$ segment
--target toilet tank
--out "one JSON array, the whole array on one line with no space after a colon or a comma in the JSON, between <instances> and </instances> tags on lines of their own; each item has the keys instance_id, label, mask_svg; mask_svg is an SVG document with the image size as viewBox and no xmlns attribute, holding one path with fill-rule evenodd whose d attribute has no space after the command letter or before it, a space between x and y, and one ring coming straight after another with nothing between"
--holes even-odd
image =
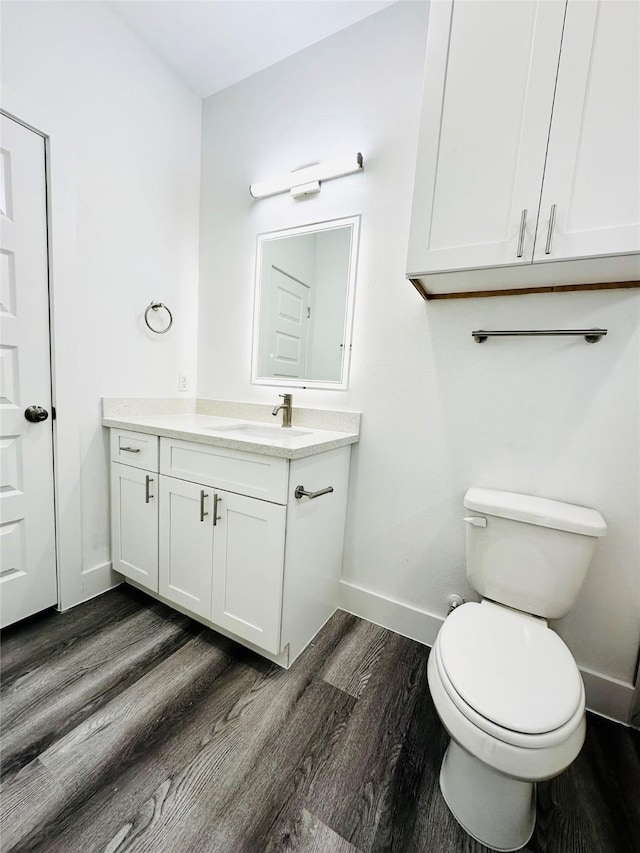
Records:
<instances>
[{"instance_id":1,"label":"toilet tank","mask_svg":"<svg viewBox=\"0 0 640 853\"><path fill-rule=\"evenodd\" d=\"M565 615L572 607L582 584L599 537L606 535L606 524L599 512L593 509L548 499L511 492L473 487L466 492L464 503L466 510L466 555L467 575L472 585L481 596L529 613L549 619L556 619Z\"/></svg>"}]
</instances>

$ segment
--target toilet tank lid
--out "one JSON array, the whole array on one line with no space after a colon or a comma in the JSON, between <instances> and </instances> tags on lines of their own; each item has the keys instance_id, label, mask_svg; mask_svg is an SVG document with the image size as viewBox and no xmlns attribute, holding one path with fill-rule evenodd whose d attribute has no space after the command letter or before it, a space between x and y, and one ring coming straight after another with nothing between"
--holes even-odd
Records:
<instances>
[{"instance_id":1,"label":"toilet tank lid","mask_svg":"<svg viewBox=\"0 0 640 853\"><path fill-rule=\"evenodd\" d=\"M596 537L605 536L607 529L605 520L597 510L550 499L512 492L476 487L470 487L465 495L464 500L465 508L495 516L584 535Z\"/></svg>"}]
</instances>

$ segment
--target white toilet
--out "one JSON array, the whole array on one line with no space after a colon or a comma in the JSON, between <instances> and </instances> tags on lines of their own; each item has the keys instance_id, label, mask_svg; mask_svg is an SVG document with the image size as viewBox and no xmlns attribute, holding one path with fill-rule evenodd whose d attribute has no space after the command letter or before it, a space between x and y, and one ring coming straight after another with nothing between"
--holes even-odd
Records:
<instances>
[{"instance_id":1,"label":"white toilet","mask_svg":"<svg viewBox=\"0 0 640 853\"><path fill-rule=\"evenodd\" d=\"M570 651L545 620L561 618L570 610L577 596L599 537L606 535L606 522L596 510L542 498L482 488L470 488L463 501L467 511L467 576L483 601L465 603L452 612L441 628L428 660L428 680L436 709L451 738L441 768L440 787L448 807L466 832L488 847L505 852L520 849L531 837L535 823L535 783L561 773L577 757L585 738L585 697L581 677Z\"/></svg>"}]
</instances>

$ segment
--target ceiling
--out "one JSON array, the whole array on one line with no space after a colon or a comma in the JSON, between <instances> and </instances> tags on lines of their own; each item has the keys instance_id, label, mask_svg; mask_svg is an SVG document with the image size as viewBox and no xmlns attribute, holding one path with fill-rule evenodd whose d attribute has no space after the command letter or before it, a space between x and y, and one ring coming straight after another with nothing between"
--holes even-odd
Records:
<instances>
[{"instance_id":1,"label":"ceiling","mask_svg":"<svg viewBox=\"0 0 640 853\"><path fill-rule=\"evenodd\" d=\"M158 54L193 91L203 97L213 94L393 4L394 0L114 0L107 4L148 46Z\"/></svg>"}]
</instances>

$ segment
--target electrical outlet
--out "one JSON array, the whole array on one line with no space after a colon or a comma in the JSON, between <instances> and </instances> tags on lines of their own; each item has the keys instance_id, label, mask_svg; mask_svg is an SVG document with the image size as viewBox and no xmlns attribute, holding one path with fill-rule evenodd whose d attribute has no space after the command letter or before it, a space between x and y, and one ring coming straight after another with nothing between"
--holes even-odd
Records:
<instances>
[{"instance_id":1,"label":"electrical outlet","mask_svg":"<svg viewBox=\"0 0 640 853\"><path fill-rule=\"evenodd\" d=\"M191 378L190 374L184 372L179 374L179 378L178 387L179 392L191 392Z\"/></svg>"}]
</instances>

